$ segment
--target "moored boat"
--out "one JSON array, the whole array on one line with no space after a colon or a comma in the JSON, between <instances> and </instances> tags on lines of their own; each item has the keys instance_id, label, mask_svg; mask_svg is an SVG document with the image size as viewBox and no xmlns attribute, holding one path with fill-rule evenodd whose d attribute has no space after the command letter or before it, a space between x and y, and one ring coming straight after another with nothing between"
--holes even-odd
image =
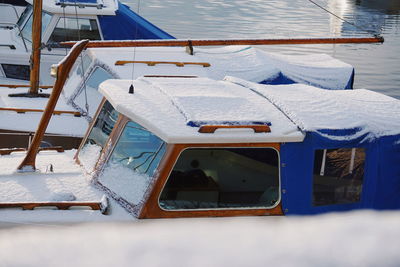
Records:
<instances>
[{"instance_id":1,"label":"moored boat","mask_svg":"<svg viewBox=\"0 0 400 267\"><path fill-rule=\"evenodd\" d=\"M20 221L61 221L60 214L70 221L125 220L131 218L167 218L217 216L310 214L357 209L400 209L400 197L396 185L399 181L400 135L400 101L368 90L326 90L301 84L283 85L263 85L232 77L219 81L201 77L142 77L135 80L107 80L100 85L100 91L104 97L93 122L75 156L76 164L71 157L74 152L60 153L44 150L37 155L36 172L15 173L15 169L25 153L16 152L1 157L2 173L0 179L4 193L0 204L2 217ZM77 206L82 208L65 210L34 210L42 206L54 206L60 209L67 209ZM107 207L109 215L103 215L98 211ZM96 211L83 210L84 205ZM24 212L15 207L33 210ZM29 170L21 164L20 170ZM101 197L107 195L108 201Z\"/></svg>"}]
</instances>

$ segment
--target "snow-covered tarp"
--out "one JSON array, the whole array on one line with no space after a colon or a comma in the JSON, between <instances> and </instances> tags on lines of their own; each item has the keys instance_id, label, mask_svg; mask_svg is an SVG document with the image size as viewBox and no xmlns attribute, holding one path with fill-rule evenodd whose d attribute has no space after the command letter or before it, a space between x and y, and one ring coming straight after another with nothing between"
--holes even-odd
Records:
<instances>
[{"instance_id":1,"label":"snow-covered tarp","mask_svg":"<svg viewBox=\"0 0 400 267\"><path fill-rule=\"evenodd\" d=\"M353 139L363 136L370 138L378 138L384 136L396 135L400 134L400 101L394 98L379 93L364 89L348 90L325 90L318 88L301 84L285 85L263 85L252 83L232 77L227 77L226 80L241 85L254 91L266 98L284 113L302 130L306 132L315 132L333 139Z\"/></svg>"}]
</instances>

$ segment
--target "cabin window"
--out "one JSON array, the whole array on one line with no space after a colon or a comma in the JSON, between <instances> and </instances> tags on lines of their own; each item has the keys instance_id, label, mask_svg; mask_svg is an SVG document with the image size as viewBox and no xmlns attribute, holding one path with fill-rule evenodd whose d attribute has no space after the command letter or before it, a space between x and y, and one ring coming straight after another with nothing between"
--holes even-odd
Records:
<instances>
[{"instance_id":1,"label":"cabin window","mask_svg":"<svg viewBox=\"0 0 400 267\"><path fill-rule=\"evenodd\" d=\"M279 203L280 197L279 189L280 185L279 156L277 151L272 148L191 148L183 151L179 157L175 165L159 198L159 204L162 209L171 210L212 209L218 208L220 209L229 208L272 208Z\"/></svg>"},{"instance_id":2,"label":"cabin window","mask_svg":"<svg viewBox=\"0 0 400 267\"><path fill-rule=\"evenodd\" d=\"M107 100L103 106L86 140L84 145L81 149L79 155L79 159L88 172L94 171L93 170L102 150L112 131L118 118L118 112L114 110L111 104Z\"/></svg>"},{"instance_id":3,"label":"cabin window","mask_svg":"<svg viewBox=\"0 0 400 267\"><path fill-rule=\"evenodd\" d=\"M316 206L351 203L358 202L361 200L362 187L364 174L365 152L363 148L342 148L338 149L330 149L316 150L315 154L313 184L313 205Z\"/></svg>"},{"instance_id":4,"label":"cabin window","mask_svg":"<svg viewBox=\"0 0 400 267\"><path fill-rule=\"evenodd\" d=\"M27 40L30 41L32 41L32 32L33 16L31 12L29 19L25 24L22 30L22 37ZM50 22L52 17L53 16L48 13L44 12L42 12L42 38L46 29Z\"/></svg>"},{"instance_id":5,"label":"cabin window","mask_svg":"<svg viewBox=\"0 0 400 267\"><path fill-rule=\"evenodd\" d=\"M146 191L151 181L151 178L161 159L165 151L165 143L159 138L138 124L133 122L128 122L125 127L106 165L102 174L99 178L100 183L133 205L137 204L143 199L143 195Z\"/></svg>"},{"instance_id":6,"label":"cabin window","mask_svg":"<svg viewBox=\"0 0 400 267\"><path fill-rule=\"evenodd\" d=\"M29 4L27 6L19 18L17 23L20 28L22 28L23 25L25 21L31 13L33 9L33 6Z\"/></svg>"},{"instance_id":7,"label":"cabin window","mask_svg":"<svg viewBox=\"0 0 400 267\"><path fill-rule=\"evenodd\" d=\"M111 74L110 74L102 68L98 67L97 66L86 81L85 86L86 84L86 96L85 93L85 88L82 88L81 92L75 97L74 101L77 105L81 107L85 107L86 102L86 98L90 100L91 106L94 107L98 106L102 99L102 97L98 92L98 87L100 83L108 79L112 78Z\"/></svg>"},{"instance_id":8,"label":"cabin window","mask_svg":"<svg viewBox=\"0 0 400 267\"><path fill-rule=\"evenodd\" d=\"M84 75L91 64L92 63L92 59L86 52L82 58L82 64L81 62L77 62L76 74L82 76L83 73ZM82 72L82 68L83 66L83 70Z\"/></svg>"},{"instance_id":9,"label":"cabin window","mask_svg":"<svg viewBox=\"0 0 400 267\"><path fill-rule=\"evenodd\" d=\"M2 64L2 67L6 77L8 78L24 80L30 80L30 67L27 65L6 64L5 64Z\"/></svg>"},{"instance_id":10,"label":"cabin window","mask_svg":"<svg viewBox=\"0 0 400 267\"><path fill-rule=\"evenodd\" d=\"M50 37L49 42L75 41L84 39L95 40L101 40L101 38L98 26L96 19L88 19L78 18L80 19L72 18L60 18L51 36Z\"/></svg>"}]
</instances>

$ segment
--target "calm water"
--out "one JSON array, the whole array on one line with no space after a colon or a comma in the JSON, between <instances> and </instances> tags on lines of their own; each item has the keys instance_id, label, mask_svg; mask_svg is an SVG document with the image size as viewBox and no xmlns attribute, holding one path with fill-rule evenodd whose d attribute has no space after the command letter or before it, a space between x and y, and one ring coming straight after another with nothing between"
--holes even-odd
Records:
<instances>
[{"instance_id":1,"label":"calm water","mask_svg":"<svg viewBox=\"0 0 400 267\"><path fill-rule=\"evenodd\" d=\"M169 0L140 0L139 13L144 17L161 28L178 38L191 38L195 39L214 38L266 38L295 37L332 37L371 36L345 23L315 6L307 0ZM340 16L362 28L380 33L385 39L385 44L350 44L342 45L264 46L265 50L290 54L309 53L326 53L353 65L356 69L355 88L365 88L381 92L400 99L400 0L314 0L314 1ZM134 11L138 11L138 0L124 0Z\"/></svg>"}]
</instances>

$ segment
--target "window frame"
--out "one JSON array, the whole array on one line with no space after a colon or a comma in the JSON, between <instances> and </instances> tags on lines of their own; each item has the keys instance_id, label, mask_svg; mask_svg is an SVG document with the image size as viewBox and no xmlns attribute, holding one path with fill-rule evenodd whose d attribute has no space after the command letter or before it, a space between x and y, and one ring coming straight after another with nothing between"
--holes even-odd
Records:
<instances>
[{"instance_id":1,"label":"window frame","mask_svg":"<svg viewBox=\"0 0 400 267\"><path fill-rule=\"evenodd\" d=\"M79 15L79 17L78 18L74 17L69 16L71 15L66 15L65 18L70 19L76 20L77 19L95 19L98 29L100 37L100 40L104 40L104 39L98 18L97 16L86 15ZM55 29L59 22L59 21L64 19L64 16L62 15L57 15L59 16L55 16L54 22L51 23L51 31L46 32L46 38L44 38L46 44L51 44L50 39Z\"/></svg>"},{"instance_id":2,"label":"window frame","mask_svg":"<svg viewBox=\"0 0 400 267\"><path fill-rule=\"evenodd\" d=\"M139 217L140 218L172 218L195 217L220 217L239 216L272 215L283 215L282 207L281 178L280 143L239 143L235 144L229 143L219 143L217 144L167 144L166 151L164 157L161 161L158 168L160 172L150 195ZM161 208L159 204L159 200L162 192L175 165L183 151L192 148L272 148L277 152L279 164L279 198L275 205L270 207L243 207L221 208L189 209L169 210Z\"/></svg>"}]
</instances>

